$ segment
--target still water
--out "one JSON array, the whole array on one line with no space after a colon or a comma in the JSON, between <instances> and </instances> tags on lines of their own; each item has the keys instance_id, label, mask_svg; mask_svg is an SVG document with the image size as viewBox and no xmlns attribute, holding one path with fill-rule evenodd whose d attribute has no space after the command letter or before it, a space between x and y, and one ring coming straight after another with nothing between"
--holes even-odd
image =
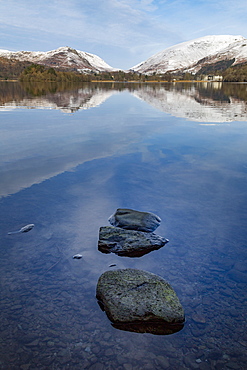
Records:
<instances>
[{"instance_id":1,"label":"still water","mask_svg":"<svg viewBox=\"0 0 247 370\"><path fill-rule=\"evenodd\" d=\"M246 298L247 268L246 230L247 210L247 84L158 84L154 85L122 84L96 84L77 86L45 85L21 85L4 81L0 85L0 168L1 302L0 369L122 369L246 369ZM115 329L97 303L94 292L100 275L107 270L130 267L150 271L165 278L175 290L185 310L186 324L180 332L170 335L142 334ZM155 232L171 241L162 248L139 258L132 258L100 253L97 247L99 227L108 225L108 217L118 208L128 208L155 213L162 218L161 226ZM36 224L30 232L8 235L8 231L15 231L28 224ZM83 257L78 260L71 258L78 253Z\"/></svg>"}]
</instances>

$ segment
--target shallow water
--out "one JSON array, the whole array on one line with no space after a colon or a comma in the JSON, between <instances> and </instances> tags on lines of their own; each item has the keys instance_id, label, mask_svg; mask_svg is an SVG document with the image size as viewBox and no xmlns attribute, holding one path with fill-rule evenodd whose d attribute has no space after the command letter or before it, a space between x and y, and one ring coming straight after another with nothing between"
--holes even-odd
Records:
<instances>
[{"instance_id":1,"label":"shallow water","mask_svg":"<svg viewBox=\"0 0 247 370\"><path fill-rule=\"evenodd\" d=\"M64 86L19 85L15 83L1 83L0 131L1 143L0 151L1 269L1 305L0 368L5 369L212 369L246 369L246 293L247 271L246 228L247 214L247 139L247 85L213 84L138 85L134 84L103 84L72 87ZM172 335L160 336L122 331L114 328L96 303L95 290L99 276L108 269L130 267L149 271L164 277L175 290L185 310L186 322L182 331ZM119 207L153 212L162 218L161 226L155 232L170 240L164 247L139 258L120 257L113 254L101 254L97 248L99 226L108 225L107 218ZM6 234L32 223L36 226L28 233L10 235ZM82 259L73 259L73 254L82 254Z\"/></svg>"}]
</instances>

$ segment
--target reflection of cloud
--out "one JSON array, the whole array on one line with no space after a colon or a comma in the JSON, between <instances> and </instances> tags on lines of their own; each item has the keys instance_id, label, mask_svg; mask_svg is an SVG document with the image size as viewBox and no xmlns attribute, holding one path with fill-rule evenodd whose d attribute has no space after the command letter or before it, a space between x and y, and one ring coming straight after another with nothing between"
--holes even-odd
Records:
<instances>
[{"instance_id":1,"label":"reflection of cloud","mask_svg":"<svg viewBox=\"0 0 247 370\"><path fill-rule=\"evenodd\" d=\"M102 131L102 135L98 134L101 130L99 126L90 121L73 125L73 132L71 132L71 128L66 125L59 122L57 127L48 128L45 124L43 129L37 129L37 136L23 132L17 132L18 136L14 145L9 145L11 148L11 153L6 150L2 163L0 163L1 175L1 195L4 196L14 193L35 183L39 183L46 179L73 168L82 163L107 156L112 155L115 151L131 142L131 133L126 134L123 139L124 128L117 133L111 132L110 124L105 128L109 131L107 137ZM12 135L5 139L6 148L8 144L13 139Z\"/></svg>"},{"instance_id":2,"label":"reflection of cloud","mask_svg":"<svg viewBox=\"0 0 247 370\"><path fill-rule=\"evenodd\" d=\"M78 112L74 115L59 115L48 112L39 113L36 109L29 112L25 112L18 109L11 112L11 122L1 123L1 133L2 145L0 149L1 153L0 172L1 170L0 191L1 196L15 193L22 189L41 182L56 175L69 170L84 162L106 157L117 153L131 151L130 146L139 140L143 133L140 127L144 122L137 121L133 128L133 123L126 118L126 111L113 114L109 111L96 110L91 114L84 115L83 112ZM96 91L95 95L91 94L83 106L84 110L101 102L114 93L114 89L100 93ZM46 99L38 98L43 108L51 108L50 100L47 107ZM77 100L81 93L79 89L78 94L70 95L72 103ZM61 94L61 100L69 93ZM151 127L145 131L150 133Z\"/></svg>"},{"instance_id":3,"label":"reflection of cloud","mask_svg":"<svg viewBox=\"0 0 247 370\"><path fill-rule=\"evenodd\" d=\"M109 97L119 92L116 88L108 85L108 89L100 88L93 86L76 90L50 93L38 98L26 98L25 92L18 90L18 93L10 91L8 97L3 104L3 112L10 120L1 120L1 138L2 144L0 148L1 159L0 166L1 175L0 186L0 196L6 196L22 189L41 182L73 168L85 162L114 155L116 153L130 153L137 148L140 139L149 134L160 129L164 124L150 125L147 119L142 119L148 112L138 115L132 106L128 112L124 104L113 105L106 110L100 108L89 113L80 112L80 109L86 109L98 106ZM160 110L178 117L185 117L190 120L198 121L205 125L211 125L215 122L229 122L235 120L246 120L246 102L236 98L230 98L226 93L221 99L217 90L217 101L214 97L215 91L199 91L195 84L188 89L175 90L173 86L169 91L168 86L150 85L141 87L132 85L128 86L133 95L147 102ZM17 109L24 106L29 108L58 109L68 112L78 111L73 115L66 115L34 110L27 112ZM150 152L142 146L142 154L145 161L152 160ZM12 113L6 112L6 107L12 107ZM121 103L125 101L122 95ZM126 84L124 91L128 88ZM116 85L121 90L120 85Z\"/></svg>"},{"instance_id":4,"label":"reflection of cloud","mask_svg":"<svg viewBox=\"0 0 247 370\"><path fill-rule=\"evenodd\" d=\"M0 111L5 110L11 110L16 108L23 107L31 109L33 108L40 109L59 109L66 113L71 113L77 110L82 109L87 109L95 107L101 104L109 98L113 94L117 92L113 90L97 90L93 91L84 89L78 89L77 93L71 92L67 92L52 94L44 96L32 98L24 98L16 100L13 97L13 100L3 103L0 107Z\"/></svg>"},{"instance_id":5,"label":"reflection of cloud","mask_svg":"<svg viewBox=\"0 0 247 370\"><path fill-rule=\"evenodd\" d=\"M182 89L178 90L161 87L154 90L153 87L148 86L142 89L134 91L133 95L145 101L156 108L177 117L185 118L192 121L205 122L222 122L243 121L247 121L247 106L246 102L235 98L228 98L226 101L216 100L209 96L207 97L203 97L198 89L194 85L189 89Z\"/></svg>"}]
</instances>

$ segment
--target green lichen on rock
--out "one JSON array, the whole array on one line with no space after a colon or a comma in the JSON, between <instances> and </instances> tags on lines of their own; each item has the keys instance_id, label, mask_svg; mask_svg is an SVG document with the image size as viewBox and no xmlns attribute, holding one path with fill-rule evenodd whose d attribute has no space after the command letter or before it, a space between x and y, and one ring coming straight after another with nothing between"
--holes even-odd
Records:
<instances>
[{"instance_id":1,"label":"green lichen on rock","mask_svg":"<svg viewBox=\"0 0 247 370\"><path fill-rule=\"evenodd\" d=\"M149 322L166 323L171 324L184 322L184 311L178 298L175 292L168 282L156 275L145 271L134 269L119 269L121 270L109 271L102 274L98 281L96 293L97 298L103 307L108 317L114 323Z\"/></svg>"}]
</instances>

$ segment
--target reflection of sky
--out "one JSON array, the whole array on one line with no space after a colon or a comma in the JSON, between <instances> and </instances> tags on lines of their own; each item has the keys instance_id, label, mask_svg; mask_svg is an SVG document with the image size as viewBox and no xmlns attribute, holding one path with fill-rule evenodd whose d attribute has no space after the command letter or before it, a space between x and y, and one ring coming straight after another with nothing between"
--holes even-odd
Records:
<instances>
[{"instance_id":1,"label":"reflection of sky","mask_svg":"<svg viewBox=\"0 0 247 370\"><path fill-rule=\"evenodd\" d=\"M139 122L135 117L135 112L137 108L135 104L128 105L129 101L135 101L127 94L122 96L113 98L110 113L108 104L101 106L94 110L80 111L73 115L63 115L56 111L23 110L19 109L12 112L2 113L1 134L2 143L1 148L1 194L6 195L17 191L21 188L29 186L34 183L39 183L45 179L72 168L86 161L111 155L120 151L130 151L129 147L138 141L143 134L159 129L159 125L152 126L148 125L149 108L145 107L147 117Z\"/></svg>"},{"instance_id":2,"label":"reflection of sky","mask_svg":"<svg viewBox=\"0 0 247 370\"><path fill-rule=\"evenodd\" d=\"M244 199L246 179L246 169L245 165L246 151L245 139L246 131L244 124L240 123L233 126L218 126L206 127L174 120L172 125L168 116L157 116L156 112L148 109L149 117L146 122L142 114L136 123L134 114L132 123L126 124L126 136L123 124L120 133L126 139L115 144L115 138L109 127L107 145L113 144L108 151L101 145L100 134L96 145L87 143L81 146L82 151L89 149L96 154L90 156L72 172L67 172L52 176L53 163L51 155L58 151L46 153L51 157L45 159L43 169L49 169L51 175L49 181L45 181L37 187L16 194L15 202L23 221L39 223L32 233L44 239L46 245L53 237L58 239L64 263L70 264L78 276L90 270L96 280L97 273L104 271L112 263L116 263L118 268L135 267L155 272L158 263L156 257L168 254L172 269L176 268L172 259L177 248L187 261L194 248L186 252L186 246L191 239L203 238L207 247L211 248L218 239L230 240L237 232L239 241L243 236L243 225L240 220L245 218L245 206ZM121 258L114 255L101 255L97 250L97 240L99 227L108 224L107 219L119 207L129 207L144 211L149 210L159 215L163 220L156 232L171 241L159 251L153 252L139 259ZM26 173L20 171L18 180L23 176L27 176L26 181L32 179L35 161ZM83 260L75 265L71 257L74 253L82 253ZM126 105L122 100L124 111L133 100L127 95ZM28 194L36 199L29 206ZM209 249L202 258L207 262L209 257ZM141 110L143 115L143 104L134 106ZM67 163L65 155L59 164ZM133 134L134 139L130 140L129 133ZM19 207L24 205L25 209L20 211ZM126 119L132 116L126 113ZM148 124L153 130L147 130ZM102 119L103 110L99 111ZM79 271L82 264L84 271ZM102 141L107 139L103 134ZM11 203L11 197L6 202Z\"/></svg>"},{"instance_id":3,"label":"reflection of sky","mask_svg":"<svg viewBox=\"0 0 247 370\"><path fill-rule=\"evenodd\" d=\"M0 182L1 186L0 191L3 196L14 193L22 188L28 187L35 183L39 183L58 174L71 169L84 162L107 157L121 153L131 153L140 147L140 142L145 141L156 132L160 134L176 123L176 119L153 109L141 100L136 100L126 91L116 95L110 90L102 93L102 100L98 89L96 92L97 99L90 98L96 107L89 110L80 110L73 114L62 114L57 110L18 109L8 112L2 110L1 135L2 143L0 151L1 155L0 169L2 174ZM167 91L161 88L154 92L153 88L146 87L134 93L163 111L163 104L168 105L174 110L180 106L178 97L182 94L174 91ZM190 117L197 115L192 105L187 104L186 108L190 113ZM146 158L150 157L150 152L142 147L142 155ZM195 101L192 95L196 92L192 89L189 97L188 92L183 96ZM206 110L214 112L215 107L207 105ZM86 101L85 108L94 106ZM112 97L100 105L108 96ZM223 131L227 128L222 126L219 130ZM80 89L81 96L84 97L83 91ZM65 92L66 99L70 95ZM173 115L180 115L177 111ZM202 125L209 124L202 121ZM244 107L245 102L241 102ZM168 107L164 110L169 111Z\"/></svg>"},{"instance_id":4,"label":"reflection of sky","mask_svg":"<svg viewBox=\"0 0 247 370\"><path fill-rule=\"evenodd\" d=\"M0 225L1 253L1 277L3 304L13 338L5 330L3 339L8 343L15 341L17 335L16 322L29 333L40 323L42 329L37 328L39 339L47 341L46 327L52 328L62 342L74 345L85 328L89 341L103 352L105 347L98 338L106 333L115 336L110 348L127 349L124 343L130 343L133 348L143 351L141 357L150 355L150 347L156 353L167 356L171 353L171 364L175 357L181 364L189 349L193 352L197 345L211 343L209 350L232 354L233 349L239 353L241 347L238 340L245 340L242 321L246 291L243 281L246 277L246 272L239 271L235 266L246 264L246 180L247 174L246 157L246 122L234 122L234 124L205 126L168 115L153 108L125 92L113 96L95 109L82 110L72 115L63 114L56 110L19 110L2 113L1 131L3 144L1 148L1 184L4 194L14 193L1 199ZM123 341L119 344L120 332L112 331L110 324L98 307L95 298L95 287L100 274L109 269L109 264L116 264L117 268L137 268L156 273L169 281L177 293L184 307L187 321L184 330L169 338L146 336L130 336L129 332L121 333ZM163 248L140 258L119 257L114 254L104 255L97 250L98 232L100 226L108 225L107 218L119 207L127 207L143 211L151 211L160 216L162 221L156 233L170 240ZM29 223L35 223L34 229L27 234L7 235L8 231L16 230ZM202 330L192 319L193 315L202 313L206 323ZM19 314L9 314L13 301L22 306ZM71 257L78 252L83 255L82 259L76 261ZM30 347L30 354L38 357L37 347ZM175 352L184 347L186 352ZM46 323L39 321L43 316ZM85 310L90 316L84 315Z\"/></svg>"}]
</instances>

